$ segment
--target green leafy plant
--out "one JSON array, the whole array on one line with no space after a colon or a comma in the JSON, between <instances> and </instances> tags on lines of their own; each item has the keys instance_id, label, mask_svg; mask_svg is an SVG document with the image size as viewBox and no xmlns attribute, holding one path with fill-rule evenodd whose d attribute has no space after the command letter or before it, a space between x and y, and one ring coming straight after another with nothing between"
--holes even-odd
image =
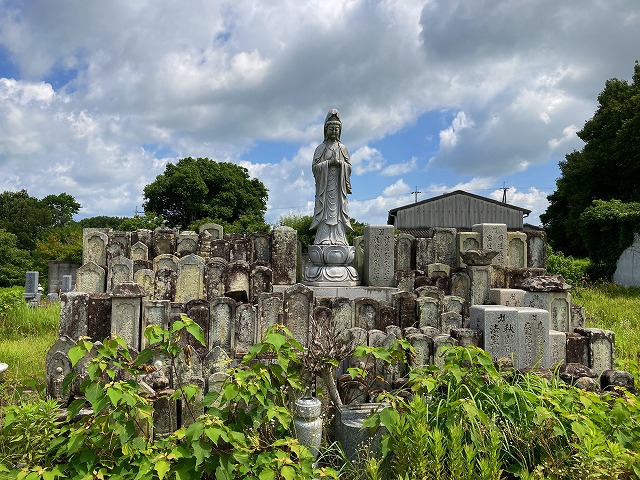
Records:
<instances>
[{"instance_id":1,"label":"green leafy plant","mask_svg":"<svg viewBox=\"0 0 640 480\"><path fill-rule=\"evenodd\" d=\"M161 440L151 435L157 401L194 403L199 393L197 386L183 384L173 392L162 391L154 397L146 397L137 378L153 369L146 363L158 355L169 359L176 375L175 359L191 348L181 343L187 333L200 341L204 340L199 326L185 315L166 329L151 325L145 332L149 346L133 359L123 339L116 337L98 343L82 340L67 353L73 365L87 360L86 377L80 387L85 397L73 400L67 409L67 422L54 425L52 439L46 445L44 453L17 472L18 479L53 478L189 479L196 478L282 480L313 478L313 455L295 439L290 403L305 389L300 378L301 346L283 326L276 326L268 330L264 341L253 346L238 367L228 370L228 380L218 389L210 392L201 400L206 412ZM64 380L63 389L79 380L76 375L70 374ZM315 473L325 478L336 478L329 467ZM91 414L81 414L86 403L91 407ZM17 448L25 444L17 442Z\"/></svg>"}]
</instances>

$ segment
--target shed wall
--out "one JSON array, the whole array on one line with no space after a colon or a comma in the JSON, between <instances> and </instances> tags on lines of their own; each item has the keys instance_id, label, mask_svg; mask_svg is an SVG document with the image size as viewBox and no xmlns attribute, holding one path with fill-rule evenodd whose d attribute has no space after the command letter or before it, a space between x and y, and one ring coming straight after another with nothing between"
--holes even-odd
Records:
<instances>
[{"instance_id":1,"label":"shed wall","mask_svg":"<svg viewBox=\"0 0 640 480\"><path fill-rule=\"evenodd\" d=\"M506 224L508 229L523 229L523 217L521 211L499 205L495 203L487 202L468 196L456 195L406 208L397 211L395 225L397 229L412 228L443 227L447 228L470 229L474 224L485 223L497 223Z\"/></svg>"}]
</instances>

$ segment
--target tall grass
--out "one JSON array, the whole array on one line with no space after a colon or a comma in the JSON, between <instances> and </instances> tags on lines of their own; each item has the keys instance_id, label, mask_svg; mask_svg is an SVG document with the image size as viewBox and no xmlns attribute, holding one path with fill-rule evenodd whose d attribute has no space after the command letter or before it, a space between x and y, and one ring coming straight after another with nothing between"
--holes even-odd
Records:
<instances>
[{"instance_id":1,"label":"tall grass","mask_svg":"<svg viewBox=\"0 0 640 480\"><path fill-rule=\"evenodd\" d=\"M59 303L44 305L34 308L30 307L22 297L22 290L18 288L0 289L0 361L9 365L8 370L3 373L0 381L17 385L23 385L32 380L44 385L45 373L45 357L48 350L57 338L59 326L60 307Z\"/></svg>"}]
</instances>

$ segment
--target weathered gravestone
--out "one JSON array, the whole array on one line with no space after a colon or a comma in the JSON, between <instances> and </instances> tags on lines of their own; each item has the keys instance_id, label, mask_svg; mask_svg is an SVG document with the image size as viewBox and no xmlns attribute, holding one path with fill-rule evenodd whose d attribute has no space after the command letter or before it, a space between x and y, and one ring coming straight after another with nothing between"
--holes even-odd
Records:
<instances>
[{"instance_id":1,"label":"weathered gravestone","mask_svg":"<svg viewBox=\"0 0 640 480\"><path fill-rule=\"evenodd\" d=\"M364 285L373 286L390 287L394 286L395 277L394 252L394 227L389 225L379 226L366 225L364 229L365 244L364 273Z\"/></svg>"},{"instance_id":2,"label":"weathered gravestone","mask_svg":"<svg viewBox=\"0 0 640 480\"><path fill-rule=\"evenodd\" d=\"M274 285L292 285L296 283L297 267L297 256L298 250L297 233L293 228L285 226L279 226L274 229L272 235L272 258L271 262L272 266L273 274L272 280Z\"/></svg>"},{"instance_id":3,"label":"weathered gravestone","mask_svg":"<svg viewBox=\"0 0 640 480\"><path fill-rule=\"evenodd\" d=\"M79 267L76 273L76 289L80 292L94 292L101 293L106 291L106 274L105 269L94 262L90 261Z\"/></svg>"}]
</instances>

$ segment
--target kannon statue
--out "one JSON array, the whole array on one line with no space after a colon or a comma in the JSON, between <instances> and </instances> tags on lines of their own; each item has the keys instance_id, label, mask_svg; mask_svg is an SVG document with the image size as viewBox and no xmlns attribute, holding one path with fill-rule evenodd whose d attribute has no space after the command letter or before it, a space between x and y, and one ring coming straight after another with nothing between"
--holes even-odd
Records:
<instances>
[{"instance_id":1,"label":"kannon statue","mask_svg":"<svg viewBox=\"0 0 640 480\"><path fill-rule=\"evenodd\" d=\"M314 244L309 247L309 256L313 264L305 268L305 283L312 285L338 285L351 286L359 283L356 271L350 264L353 260L355 252L348 242L346 235L352 228L349 215L347 195L351 193L351 164L348 150L340 141L342 126L339 112L332 108L327 114L324 124L324 142L317 147L314 153L312 164L312 170L315 180L315 205L311 229L316 231Z\"/></svg>"}]
</instances>

